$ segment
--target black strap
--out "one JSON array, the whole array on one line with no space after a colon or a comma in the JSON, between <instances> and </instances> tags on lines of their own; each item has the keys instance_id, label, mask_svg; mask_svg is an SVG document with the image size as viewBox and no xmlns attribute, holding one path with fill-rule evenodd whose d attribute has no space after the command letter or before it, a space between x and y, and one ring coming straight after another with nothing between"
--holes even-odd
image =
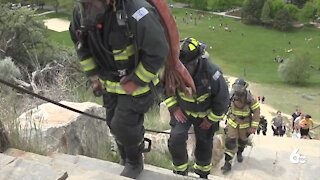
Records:
<instances>
[{"instance_id":1,"label":"black strap","mask_svg":"<svg viewBox=\"0 0 320 180\"><path fill-rule=\"evenodd\" d=\"M72 111L75 112L91 117L97 119L101 120L106 121L106 119L101 117L90 114L73 108L60 103L47 98L39 95L33 92L29 91L25 89L15 85L4 80L0 79L0 83L4 84L19 91L30 95L38 98L51 103L64 108Z\"/></svg>"}]
</instances>

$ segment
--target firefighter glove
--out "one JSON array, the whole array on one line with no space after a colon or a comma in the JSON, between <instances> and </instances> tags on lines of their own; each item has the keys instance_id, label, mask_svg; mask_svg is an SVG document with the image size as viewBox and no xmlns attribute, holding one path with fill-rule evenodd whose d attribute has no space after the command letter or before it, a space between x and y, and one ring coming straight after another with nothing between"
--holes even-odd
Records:
<instances>
[{"instance_id":1,"label":"firefighter glove","mask_svg":"<svg viewBox=\"0 0 320 180\"><path fill-rule=\"evenodd\" d=\"M120 83L122 87L126 93L131 95L134 91L138 89L139 87L136 83L129 79L127 78L129 77L125 76L120 80Z\"/></svg>"},{"instance_id":2,"label":"firefighter glove","mask_svg":"<svg viewBox=\"0 0 320 180\"><path fill-rule=\"evenodd\" d=\"M199 127L204 130L208 130L212 125L207 118L206 116L205 119L204 117Z\"/></svg>"},{"instance_id":3,"label":"firefighter glove","mask_svg":"<svg viewBox=\"0 0 320 180\"><path fill-rule=\"evenodd\" d=\"M100 81L98 76L96 75L94 76L90 76L89 78L91 86L92 89L95 96L101 96L103 94L103 90L102 85Z\"/></svg>"},{"instance_id":4,"label":"firefighter glove","mask_svg":"<svg viewBox=\"0 0 320 180\"><path fill-rule=\"evenodd\" d=\"M251 134L255 134L256 130L256 128L254 127L250 127L249 130L250 135Z\"/></svg>"},{"instance_id":5,"label":"firefighter glove","mask_svg":"<svg viewBox=\"0 0 320 180\"><path fill-rule=\"evenodd\" d=\"M175 109L173 113L174 116L177 121L181 123L185 123L187 120L187 118L182 111L180 107L179 107Z\"/></svg>"}]
</instances>

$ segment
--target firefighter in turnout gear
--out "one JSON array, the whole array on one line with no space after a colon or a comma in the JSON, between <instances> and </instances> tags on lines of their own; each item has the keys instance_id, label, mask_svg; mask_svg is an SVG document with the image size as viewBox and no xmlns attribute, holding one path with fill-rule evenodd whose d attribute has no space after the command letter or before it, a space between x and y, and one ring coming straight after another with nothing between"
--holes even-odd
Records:
<instances>
[{"instance_id":1,"label":"firefighter in turnout gear","mask_svg":"<svg viewBox=\"0 0 320 180\"><path fill-rule=\"evenodd\" d=\"M168 141L168 146L172 157L173 165L173 172L182 175L187 175L188 171L188 156L186 146L186 142L188 138L188 131L193 124L196 140L194 172L202 178L207 178L209 173L210 175L213 140L214 133L219 129L219 122L223 117L227 110L229 99L229 94L227 84L220 69L215 65L210 62L208 53L205 50L205 45L192 38L185 38L180 45L180 59L187 69L192 77L196 87L196 94L191 97L185 94L181 90L177 90L175 94L164 101L170 111L171 117L170 123L171 127L170 137Z\"/></svg>"},{"instance_id":2,"label":"firefighter in turnout gear","mask_svg":"<svg viewBox=\"0 0 320 180\"><path fill-rule=\"evenodd\" d=\"M243 159L242 153L245 147L248 142L248 137L250 134L254 134L259 124L260 112L260 107L259 103L250 92L247 88L249 84L242 79L237 79L232 86L231 94L231 102L227 118L227 131L225 143L225 165L221 168L224 174L231 170L231 162L236 153L237 155L237 161L241 163Z\"/></svg>"},{"instance_id":3,"label":"firefighter in turnout gear","mask_svg":"<svg viewBox=\"0 0 320 180\"><path fill-rule=\"evenodd\" d=\"M96 94L103 94L104 105L107 110L107 123L116 139L121 158L125 166L120 175L136 179L143 169L143 159L142 154L144 147L144 115L153 102L153 94L150 89L159 82L158 76L158 72L165 62L168 52L168 46L164 31L157 13L154 7L144 0L78 0L75 8L69 30L76 49L81 66L86 73Z\"/></svg>"}]
</instances>

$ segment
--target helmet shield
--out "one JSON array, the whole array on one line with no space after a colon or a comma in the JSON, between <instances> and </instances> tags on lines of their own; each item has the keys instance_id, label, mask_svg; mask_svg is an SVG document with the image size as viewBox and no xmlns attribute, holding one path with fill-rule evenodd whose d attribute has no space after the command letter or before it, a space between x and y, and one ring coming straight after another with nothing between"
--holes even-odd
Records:
<instances>
[{"instance_id":1,"label":"helmet shield","mask_svg":"<svg viewBox=\"0 0 320 180\"><path fill-rule=\"evenodd\" d=\"M246 94L246 86L241 84L233 84L232 86L232 90L234 94L234 98L237 99L238 99L245 96Z\"/></svg>"},{"instance_id":2,"label":"helmet shield","mask_svg":"<svg viewBox=\"0 0 320 180\"><path fill-rule=\"evenodd\" d=\"M86 25L94 25L103 21L103 17L105 12L107 8L107 1L101 0L78 0L77 3L79 7L82 20L85 26Z\"/></svg>"}]
</instances>

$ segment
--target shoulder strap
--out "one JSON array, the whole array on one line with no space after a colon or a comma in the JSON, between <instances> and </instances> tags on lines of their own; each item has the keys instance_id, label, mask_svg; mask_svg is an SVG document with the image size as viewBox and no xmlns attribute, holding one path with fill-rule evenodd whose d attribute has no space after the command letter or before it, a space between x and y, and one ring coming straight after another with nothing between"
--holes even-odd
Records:
<instances>
[{"instance_id":1,"label":"shoulder strap","mask_svg":"<svg viewBox=\"0 0 320 180\"><path fill-rule=\"evenodd\" d=\"M126 20L125 18L125 23L127 31L129 38L132 38L135 55L134 60L134 67L137 67L138 66L139 58L139 49L137 39L138 34L137 27L136 25L136 35L135 37L131 30L129 25L128 18L128 14L126 6L126 2L125 1L127 0L122 0L123 11L124 11L125 16ZM134 3L135 3L135 1L131 1Z\"/></svg>"},{"instance_id":2,"label":"shoulder strap","mask_svg":"<svg viewBox=\"0 0 320 180\"><path fill-rule=\"evenodd\" d=\"M250 91L251 90L247 90L247 104L251 105L251 104L253 101L253 96Z\"/></svg>"}]
</instances>

